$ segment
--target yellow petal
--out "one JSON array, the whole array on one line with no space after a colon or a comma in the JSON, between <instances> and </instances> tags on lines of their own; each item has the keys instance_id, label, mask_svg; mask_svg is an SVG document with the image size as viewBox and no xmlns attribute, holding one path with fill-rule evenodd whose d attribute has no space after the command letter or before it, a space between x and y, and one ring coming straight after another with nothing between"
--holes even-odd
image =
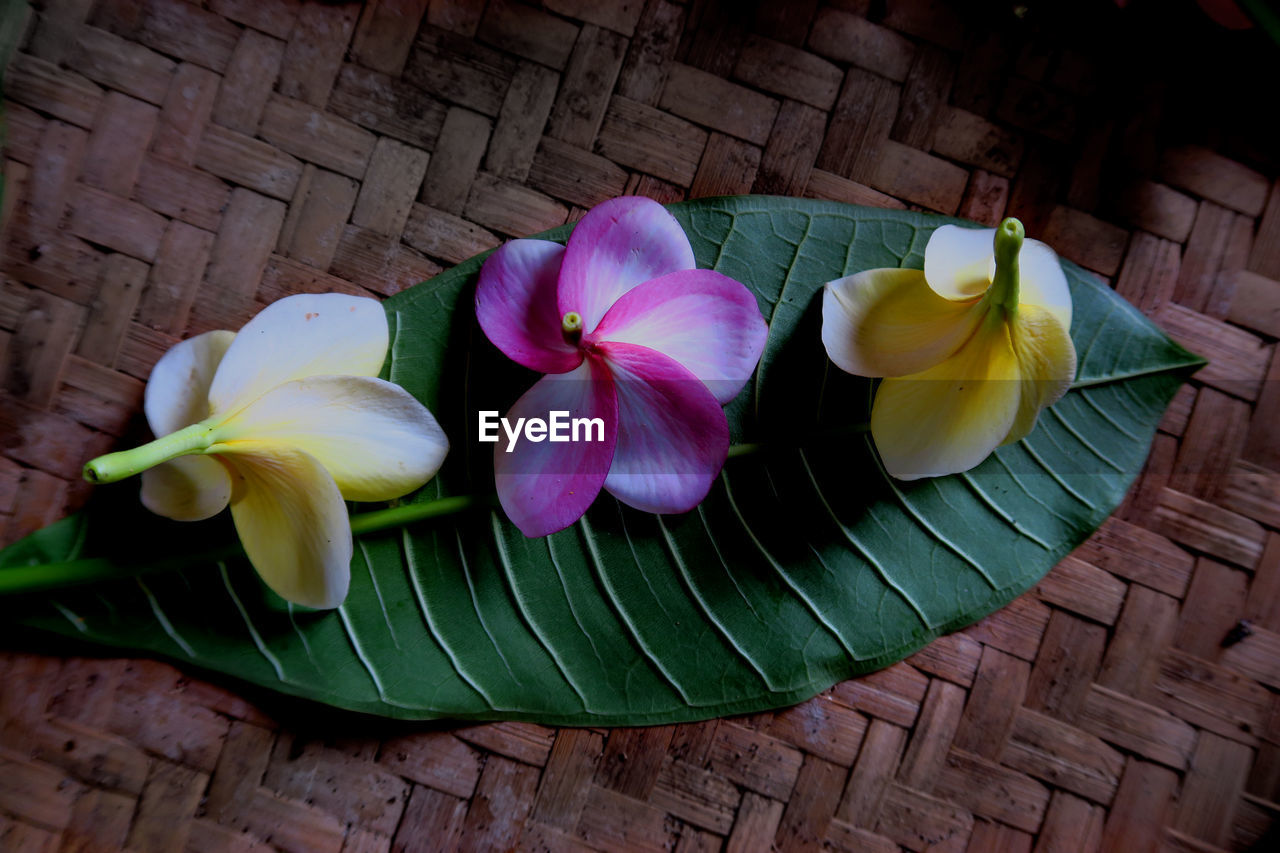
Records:
<instances>
[{"instance_id":1,"label":"yellow petal","mask_svg":"<svg viewBox=\"0 0 1280 853\"><path fill-rule=\"evenodd\" d=\"M879 388L872 409L871 432L886 468L893 477L906 480L950 474L974 467L989 455L1009 433L1018 411L1020 392L1019 366L1005 325L998 323L985 324L956 354L931 369L907 377L886 379Z\"/></svg>"},{"instance_id":2,"label":"yellow petal","mask_svg":"<svg viewBox=\"0 0 1280 853\"><path fill-rule=\"evenodd\" d=\"M1024 243L1019 256L1020 280L1019 304L1037 306L1050 312L1065 330L1069 331L1072 317L1072 301L1066 277L1056 253L1047 245L1042 242L1028 239Z\"/></svg>"},{"instance_id":3,"label":"yellow petal","mask_svg":"<svg viewBox=\"0 0 1280 853\"><path fill-rule=\"evenodd\" d=\"M312 608L332 608L342 603L348 591L353 543L347 510L336 485L317 460L304 453L266 445L256 445L228 459L234 479L231 509L239 537L248 557L265 583L286 600Z\"/></svg>"},{"instance_id":4,"label":"yellow petal","mask_svg":"<svg viewBox=\"0 0 1280 853\"><path fill-rule=\"evenodd\" d=\"M823 342L832 361L847 372L863 376L903 376L922 371L951 356L973 333L982 317L978 304L947 300L933 293L920 270L892 269L873 269L828 283L823 296Z\"/></svg>"},{"instance_id":5,"label":"yellow petal","mask_svg":"<svg viewBox=\"0 0 1280 853\"><path fill-rule=\"evenodd\" d=\"M280 445L305 452L318 461L334 479L346 500L387 501L419 488L436 474L448 450L448 441L432 414L402 387L373 377L327 376L292 381L268 392L220 425L211 453L238 454L241 443Z\"/></svg>"},{"instance_id":6,"label":"yellow petal","mask_svg":"<svg viewBox=\"0 0 1280 853\"><path fill-rule=\"evenodd\" d=\"M994 247L995 229L970 229L948 224L935 229L925 249L924 273L929 285L938 295L951 300L967 300L982 295L989 288L995 268Z\"/></svg>"},{"instance_id":7,"label":"yellow petal","mask_svg":"<svg viewBox=\"0 0 1280 853\"><path fill-rule=\"evenodd\" d=\"M1076 372L1076 354L1070 336L1054 314L1036 306L1022 305L1011 329L1011 340L1017 358L1022 379L1020 401L1016 418L1003 444L1015 442L1026 436L1033 428L1040 411L1057 401L1069 390Z\"/></svg>"},{"instance_id":8,"label":"yellow petal","mask_svg":"<svg viewBox=\"0 0 1280 853\"><path fill-rule=\"evenodd\" d=\"M227 506L231 493L231 480L225 468L216 459L206 456L193 455L179 457L144 471L142 475L141 501L153 513L178 521L195 521L207 519L222 511Z\"/></svg>"},{"instance_id":9,"label":"yellow petal","mask_svg":"<svg viewBox=\"0 0 1280 853\"><path fill-rule=\"evenodd\" d=\"M385 312L376 300L339 294L301 294L283 298L261 310L240 332L226 353L212 383L209 396L212 412L231 414L271 389L292 380L318 375L376 376L381 370L387 351L389 335Z\"/></svg>"},{"instance_id":10,"label":"yellow petal","mask_svg":"<svg viewBox=\"0 0 1280 853\"><path fill-rule=\"evenodd\" d=\"M160 437L205 419L209 414L209 390L218 366L235 337L234 333L220 330L207 332L176 344L164 354L154 366L147 383L144 396L144 410L153 434Z\"/></svg>"}]
</instances>

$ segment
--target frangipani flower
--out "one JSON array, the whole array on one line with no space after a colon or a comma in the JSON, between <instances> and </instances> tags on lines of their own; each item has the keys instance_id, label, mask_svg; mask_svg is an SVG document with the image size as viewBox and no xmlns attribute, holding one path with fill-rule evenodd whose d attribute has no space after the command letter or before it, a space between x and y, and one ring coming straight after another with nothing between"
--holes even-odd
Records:
<instances>
[{"instance_id":1,"label":"frangipani flower","mask_svg":"<svg viewBox=\"0 0 1280 853\"><path fill-rule=\"evenodd\" d=\"M544 536L576 522L603 488L626 504L653 513L687 512L705 497L726 458L730 436L722 405L733 399L751 375L762 352L768 329L752 294L740 283L714 271L696 269L692 248L680 225L660 205L646 198L623 197L598 205L577 224L566 246L534 239L513 240L496 251L483 266L476 292L476 313L483 331L500 350L519 364L547 374L516 402L506 419L545 418L558 411L603 422L601 440L500 442L495 449L496 486L501 503L512 521L528 536Z\"/></svg>"},{"instance_id":2,"label":"frangipani flower","mask_svg":"<svg viewBox=\"0 0 1280 853\"><path fill-rule=\"evenodd\" d=\"M229 505L245 553L267 585L288 601L316 608L336 607L347 595L353 544L345 501L387 501L417 489L437 473L449 444L432 414L403 388L377 378L389 348L386 315L376 300L334 294L289 296L266 307L239 332L211 331L174 345L155 365L145 390L144 411L157 440L143 447L98 458L85 465L85 477L92 482L111 482L143 470L141 499L150 511L176 520L193 521L211 517Z\"/></svg>"},{"instance_id":3,"label":"frangipani flower","mask_svg":"<svg viewBox=\"0 0 1280 853\"><path fill-rule=\"evenodd\" d=\"M903 480L957 473L976 466L998 446L1018 441L1032 430L1039 412L1067 393L1076 372L1076 354L1069 334L1072 306L1067 282L1054 252L1046 244L1024 238L1023 226L1015 219L1006 219L998 229L972 230L949 225L936 229L926 246L924 270L872 269L827 284L824 294L822 339L832 361L846 372L869 377L886 377L875 395L870 430L888 473Z\"/></svg>"}]
</instances>

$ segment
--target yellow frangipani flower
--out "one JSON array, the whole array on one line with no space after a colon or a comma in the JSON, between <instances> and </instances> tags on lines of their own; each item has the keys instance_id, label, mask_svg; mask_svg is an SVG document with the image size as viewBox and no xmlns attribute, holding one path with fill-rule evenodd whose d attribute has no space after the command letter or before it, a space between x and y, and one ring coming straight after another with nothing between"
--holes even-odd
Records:
<instances>
[{"instance_id":1,"label":"yellow frangipani flower","mask_svg":"<svg viewBox=\"0 0 1280 853\"><path fill-rule=\"evenodd\" d=\"M870 430L887 472L905 481L959 472L976 466L998 446L1020 440L1032 430L1039 412L1066 394L1076 373L1076 355L1069 333L1072 309L1069 288L1055 253L1043 243L1025 239L1022 223L1010 217L996 229L968 229L950 225L937 228L926 247L924 269L872 269L828 283L823 296L823 342L832 361L849 374L883 378L873 404Z\"/></svg>"},{"instance_id":2,"label":"yellow frangipani flower","mask_svg":"<svg viewBox=\"0 0 1280 853\"><path fill-rule=\"evenodd\" d=\"M238 332L212 331L178 343L156 363L145 390L144 410L157 440L142 447L97 458L85 465L85 478L96 483L111 482L142 471L142 501L151 511L174 520L193 521L211 517L229 505L244 551L265 583L286 600L318 609L339 606L347 594L354 543L345 501L390 501L420 487L436 474L449 447L432 413L401 387L377 378L386 356L389 336L385 312L376 300L336 294L304 294L283 298L264 309Z\"/></svg>"}]
</instances>

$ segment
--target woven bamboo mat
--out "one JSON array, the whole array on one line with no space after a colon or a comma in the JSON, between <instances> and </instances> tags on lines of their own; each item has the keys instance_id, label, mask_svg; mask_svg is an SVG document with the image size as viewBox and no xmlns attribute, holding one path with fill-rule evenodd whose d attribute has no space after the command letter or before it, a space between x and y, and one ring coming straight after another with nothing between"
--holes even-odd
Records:
<instances>
[{"instance_id":1,"label":"woven bamboo mat","mask_svg":"<svg viewBox=\"0 0 1280 853\"><path fill-rule=\"evenodd\" d=\"M942 0L743 2L383 0L360 6L287 0L46 0L31 14L25 39L7 74L4 229L0 312L0 544L66 515L86 498L78 469L136 423L144 380L160 353L186 334L238 326L266 303L298 290L391 294L503 240L558 225L610 196L637 192L663 201L725 193L772 193L939 211L993 224L1007 213L1110 284L1210 362L1164 418L1145 472L1116 517L1036 588L1003 611L883 672L841 684L795 709L744 718L633 730L558 729L525 724L395 728L276 705L153 662L0 651L0 848L5 850L422 851L458 848L910 851L1237 850L1260 842L1280 807L1280 369L1280 150L1260 127L1280 48L1212 24L1189 0L1118 9L1114 3L953 5Z\"/></svg>"}]
</instances>

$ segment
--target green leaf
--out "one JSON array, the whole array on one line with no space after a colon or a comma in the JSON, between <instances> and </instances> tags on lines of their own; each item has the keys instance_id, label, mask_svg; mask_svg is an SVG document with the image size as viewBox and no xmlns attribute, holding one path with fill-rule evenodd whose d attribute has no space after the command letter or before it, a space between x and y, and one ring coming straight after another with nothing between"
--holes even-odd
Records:
<instances>
[{"instance_id":1,"label":"green leaf","mask_svg":"<svg viewBox=\"0 0 1280 853\"><path fill-rule=\"evenodd\" d=\"M1080 358L1078 386L1042 417L1033 433L966 474L908 484L886 478L864 431L872 385L829 366L819 338L819 292L826 281L866 268L922 264L924 245L940 217L792 199L748 197L689 202L671 208L690 236L700 266L716 268L750 286L772 327L758 375L727 408L734 440L758 451L733 457L704 504L686 515L659 517L630 510L603 494L578 525L544 539L526 539L484 498L466 512L358 537L350 598L329 614L293 612L264 590L241 556L188 558L187 568L3 600L7 620L172 658L281 691L348 708L396 717L517 718L564 724L642 724L694 719L777 707L807 698L840 679L891 664L941 634L974 622L1030 587L1113 511L1144 462L1158 419L1185 376L1200 363L1094 278L1065 263L1076 306L1072 332ZM387 301L394 336L388 374L431 406L455 447L441 475L410 501L492 492L492 446L473 439L477 409L505 410L537 377L502 357L476 327L472 304L477 258ZM105 557L91 566L125 574L140 565L234 540L226 522L182 526L149 516L135 506L136 485L104 488L95 506L0 553L0 578L34 564Z\"/></svg>"}]
</instances>

